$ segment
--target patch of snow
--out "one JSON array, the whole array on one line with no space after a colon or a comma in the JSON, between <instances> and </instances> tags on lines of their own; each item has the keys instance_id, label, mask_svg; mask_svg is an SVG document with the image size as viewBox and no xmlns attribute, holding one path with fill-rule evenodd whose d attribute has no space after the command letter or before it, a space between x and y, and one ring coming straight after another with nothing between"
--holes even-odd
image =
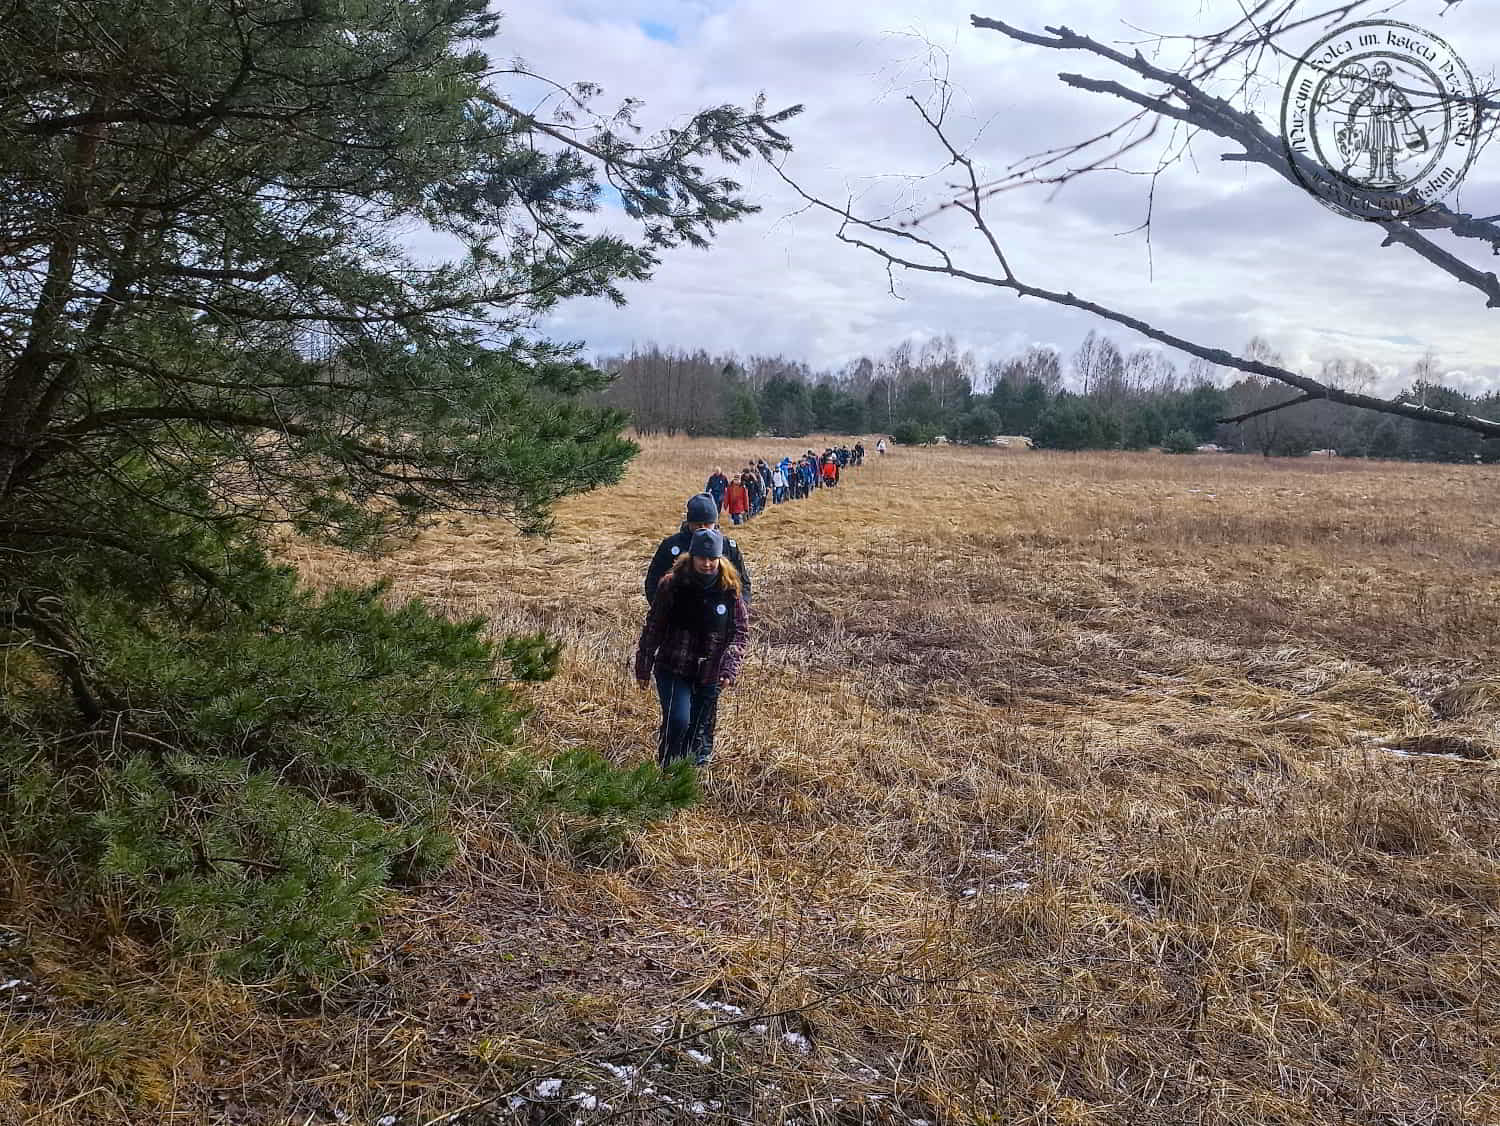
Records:
<instances>
[{"instance_id":1,"label":"patch of snow","mask_svg":"<svg viewBox=\"0 0 1500 1126\"><path fill-rule=\"evenodd\" d=\"M706 1002L700 1000L692 1003L700 1010L718 1012L734 1017L744 1016L744 1010L737 1006L717 1001Z\"/></svg>"},{"instance_id":2,"label":"patch of snow","mask_svg":"<svg viewBox=\"0 0 1500 1126\"><path fill-rule=\"evenodd\" d=\"M688 1105L686 1109L692 1114L697 1117L705 1117L709 1112L709 1107L702 1101L695 1100Z\"/></svg>"},{"instance_id":3,"label":"patch of snow","mask_svg":"<svg viewBox=\"0 0 1500 1126\"><path fill-rule=\"evenodd\" d=\"M12 989L23 984L23 979L13 979L0 983L0 992Z\"/></svg>"},{"instance_id":4,"label":"patch of snow","mask_svg":"<svg viewBox=\"0 0 1500 1126\"><path fill-rule=\"evenodd\" d=\"M750 1026L749 1031L757 1035L763 1035L767 1033L769 1027L765 1024L756 1024Z\"/></svg>"},{"instance_id":5,"label":"patch of snow","mask_svg":"<svg viewBox=\"0 0 1500 1126\"><path fill-rule=\"evenodd\" d=\"M597 1109L599 1102L598 1098L594 1094L588 1093L581 1093L573 1096L573 1101L579 1105L582 1110L591 1111Z\"/></svg>"},{"instance_id":6,"label":"patch of snow","mask_svg":"<svg viewBox=\"0 0 1500 1126\"><path fill-rule=\"evenodd\" d=\"M388 1114L376 1120L375 1126L396 1126L398 1119L397 1114Z\"/></svg>"},{"instance_id":7,"label":"patch of snow","mask_svg":"<svg viewBox=\"0 0 1500 1126\"><path fill-rule=\"evenodd\" d=\"M811 1050L811 1042L803 1035L795 1031L788 1031L783 1033L781 1039L789 1045L801 1052L805 1053Z\"/></svg>"},{"instance_id":8,"label":"patch of snow","mask_svg":"<svg viewBox=\"0 0 1500 1126\"><path fill-rule=\"evenodd\" d=\"M990 883L986 885L966 888L962 890L961 897L965 899L971 899L983 893L993 893L1002 891L1021 892L1029 890L1031 885L1029 881L1018 880L1005 883Z\"/></svg>"},{"instance_id":9,"label":"patch of snow","mask_svg":"<svg viewBox=\"0 0 1500 1126\"><path fill-rule=\"evenodd\" d=\"M688 1049L684 1052L688 1057L701 1065L706 1066L713 1062L713 1057L703 1052L693 1049Z\"/></svg>"},{"instance_id":10,"label":"patch of snow","mask_svg":"<svg viewBox=\"0 0 1500 1126\"><path fill-rule=\"evenodd\" d=\"M1468 763L1483 761L1451 753L1434 753L1416 752L1385 746L1376 746L1375 749L1398 757L1412 759L1438 759Z\"/></svg>"},{"instance_id":11,"label":"patch of snow","mask_svg":"<svg viewBox=\"0 0 1500 1126\"><path fill-rule=\"evenodd\" d=\"M552 1078L539 1081L536 1086L536 1093L539 1098L549 1099L557 1096L563 1088L564 1082L561 1078Z\"/></svg>"},{"instance_id":12,"label":"patch of snow","mask_svg":"<svg viewBox=\"0 0 1500 1126\"><path fill-rule=\"evenodd\" d=\"M605 1061L599 1061L596 1066L623 1081L630 1082L634 1080L638 1073L638 1069L630 1066L618 1065Z\"/></svg>"}]
</instances>

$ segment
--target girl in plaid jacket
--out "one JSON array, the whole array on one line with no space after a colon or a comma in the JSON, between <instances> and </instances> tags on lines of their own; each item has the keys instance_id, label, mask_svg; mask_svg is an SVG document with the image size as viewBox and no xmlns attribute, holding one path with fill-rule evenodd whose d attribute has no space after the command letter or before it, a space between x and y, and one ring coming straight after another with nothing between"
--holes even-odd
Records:
<instances>
[{"instance_id":1,"label":"girl in plaid jacket","mask_svg":"<svg viewBox=\"0 0 1500 1126\"><path fill-rule=\"evenodd\" d=\"M749 618L737 569L723 557L723 535L714 529L703 529L694 533L689 550L663 578L651 606L637 647L634 665L635 677L644 691L654 674L663 715L658 748L658 762L664 766L690 755L698 766L707 765L712 746L712 730L720 691L735 684L748 640Z\"/></svg>"}]
</instances>

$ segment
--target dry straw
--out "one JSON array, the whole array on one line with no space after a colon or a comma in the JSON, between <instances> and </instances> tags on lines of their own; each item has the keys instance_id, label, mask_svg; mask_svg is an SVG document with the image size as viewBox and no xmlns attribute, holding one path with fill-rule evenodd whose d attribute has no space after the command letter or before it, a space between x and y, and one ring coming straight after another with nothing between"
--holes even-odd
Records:
<instances>
[{"instance_id":1,"label":"dry straw","mask_svg":"<svg viewBox=\"0 0 1500 1126\"><path fill-rule=\"evenodd\" d=\"M39 894L46 881L16 867L39 997L0 1025L0 1122L432 1122L459 1111L459 1121L594 1122L1225 1124L1499 1124L1500 795L1494 765L1500 742L1500 472L1484 468L1143 455L901 449L851 472L844 487L769 512L737 533L755 574L755 638L743 684L721 706L720 755L700 806L650 833L617 871L578 871L515 842L502 822L476 812L466 824L463 863L439 883L398 900L366 970L305 1005L159 968L151 953L71 923ZM628 676L645 560L713 466L819 444L651 439L621 486L565 502L555 539L523 542L501 524L454 523L374 563L294 544L286 550L315 585L377 574L458 614L486 613L499 633L545 627L570 643L564 673L538 690L530 738L545 752L586 743L625 763L649 754L656 708ZM69 970L85 947L96 970Z\"/></svg>"}]
</instances>

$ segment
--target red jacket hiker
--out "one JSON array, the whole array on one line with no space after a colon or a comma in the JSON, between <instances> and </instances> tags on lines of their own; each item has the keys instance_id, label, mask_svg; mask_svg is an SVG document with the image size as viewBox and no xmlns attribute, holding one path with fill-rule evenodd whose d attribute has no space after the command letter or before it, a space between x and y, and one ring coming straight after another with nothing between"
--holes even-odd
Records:
<instances>
[{"instance_id":1,"label":"red jacket hiker","mask_svg":"<svg viewBox=\"0 0 1500 1126\"><path fill-rule=\"evenodd\" d=\"M748 512L749 508L748 492L744 484L739 479L734 479L729 483L726 494L726 511L732 516Z\"/></svg>"}]
</instances>

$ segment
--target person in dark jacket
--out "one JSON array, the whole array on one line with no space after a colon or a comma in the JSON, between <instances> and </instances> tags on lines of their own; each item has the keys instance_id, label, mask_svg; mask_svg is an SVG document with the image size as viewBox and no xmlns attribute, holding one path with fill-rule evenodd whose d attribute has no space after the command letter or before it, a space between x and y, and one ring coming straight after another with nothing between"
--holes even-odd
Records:
<instances>
[{"instance_id":1,"label":"person in dark jacket","mask_svg":"<svg viewBox=\"0 0 1500 1126\"><path fill-rule=\"evenodd\" d=\"M713 473L707 481L704 492L713 497L716 505L719 509L723 509L729 483L729 478L722 472L722 467L716 466Z\"/></svg>"},{"instance_id":2,"label":"person in dark jacket","mask_svg":"<svg viewBox=\"0 0 1500 1126\"><path fill-rule=\"evenodd\" d=\"M741 473L741 480L747 492L749 500L749 510L746 515L747 520L752 517L759 514L763 506L763 491L761 482L758 472L752 467L748 467Z\"/></svg>"},{"instance_id":3,"label":"person in dark jacket","mask_svg":"<svg viewBox=\"0 0 1500 1126\"><path fill-rule=\"evenodd\" d=\"M688 553L693 533L703 529L717 529L718 509L708 494L700 494L688 499L684 521L679 530L661 541L656 550L646 572L644 586L645 599L650 603L655 597L661 580L674 565ZM735 568L739 576L742 595L748 605L751 595L751 579L737 542L730 537L724 540L724 555Z\"/></svg>"},{"instance_id":4,"label":"person in dark jacket","mask_svg":"<svg viewBox=\"0 0 1500 1126\"><path fill-rule=\"evenodd\" d=\"M719 531L716 521L718 513L708 494L700 494L688 500L684 523L677 533L664 539L659 545L648 568L645 580L645 595L649 604L656 598L662 580L679 561L688 557L693 535L698 531L709 529ZM696 728L695 758L706 763L712 756L716 730L717 700L717 696L707 701ZM751 577L737 542L732 538L724 537L723 556L734 567L739 580L741 597L748 608L751 596ZM736 489L732 488L729 499L732 514ZM740 492L743 504L743 487L734 482Z\"/></svg>"},{"instance_id":5,"label":"person in dark jacket","mask_svg":"<svg viewBox=\"0 0 1500 1126\"><path fill-rule=\"evenodd\" d=\"M705 747L701 729L716 709L719 692L735 684L748 640L749 617L736 570L723 555L724 538L712 528L694 531L689 551L661 581L640 636L634 660L635 679L644 691L654 673L663 717L656 758L662 767L691 756L698 766L708 765L712 754L711 740Z\"/></svg>"}]
</instances>

